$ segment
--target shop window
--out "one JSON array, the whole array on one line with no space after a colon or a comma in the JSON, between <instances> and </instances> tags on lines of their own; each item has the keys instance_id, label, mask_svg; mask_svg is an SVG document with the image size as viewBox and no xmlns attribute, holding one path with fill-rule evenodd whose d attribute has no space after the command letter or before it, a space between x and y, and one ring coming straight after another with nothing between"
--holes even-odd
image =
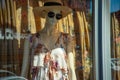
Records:
<instances>
[{"instance_id":1,"label":"shop window","mask_svg":"<svg viewBox=\"0 0 120 80\"><path fill-rule=\"evenodd\" d=\"M110 0L111 2L111 8L110 6L111 14L111 62L112 76L112 80L120 80L120 76L119 78L120 72L120 1L118 0Z\"/></svg>"},{"instance_id":2,"label":"shop window","mask_svg":"<svg viewBox=\"0 0 120 80\"><path fill-rule=\"evenodd\" d=\"M11 79L16 78L32 80L33 77L34 79L39 68L34 68L33 72L31 71L33 67L32 68L33 58L32 50L35 46L31 46L31 42L34 37L34 35L36 35L35 37L39 37L39 34L36 34L44 28L45 24L45 19L37 16L36 17L37 13L33 11L34 8L43 6L44 2L41 2L44 0L1 0L0 3L0 80L4 78L6 79L11 78ZM56 27L56 30L65 33L69 34L70 36L74 37L74 45L76 45L72 48L74 59L74 64L73 62L76 79L75 77L74 79L79 80L93 80L94 78L93 51L93 32L94 28L93 23L94 25L93 19L94 15L93 14L93 1L91 0L61 0L63 4L63 5L68 7L72 10L70 14L58 21L58 22L55 27ZM70 70L68 70L69 76L68 74L68 78L71 77ZM58 17L56 13L56 19L60 19L60 14ZM66 34L63 35L64 39L66 39ZM64 48L64 45L59 45L63 48ZM44 48L46 53L47 49ZM41 48L40 44L38 48ZM114 13L113 17L116 15ZM47 5L51 5L52 3L51 4L47 4ZM48 41L50 40L46 40L46 42ZM65 47L66 53L67 51ZM25 40L27 39L28 41ZM65 44L67 43L66 41ZM30 46L25 46L28 45Z\"/></svg>"}]
</instances>

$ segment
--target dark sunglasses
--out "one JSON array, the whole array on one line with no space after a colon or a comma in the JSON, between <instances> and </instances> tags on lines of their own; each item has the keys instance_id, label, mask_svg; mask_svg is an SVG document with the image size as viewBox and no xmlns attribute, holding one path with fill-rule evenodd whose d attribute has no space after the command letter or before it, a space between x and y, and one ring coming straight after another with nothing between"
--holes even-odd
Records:
<instances>
[{"instance_id":1,"label":"dark sunglasses","mask_svg":"<svg viewBox=\"0 0 120 80\"><path fill-rule=\"evenodd\" d=\"M55 14L55 13L51 11L49 12L48 13L48 17L52 18L56 17L57 21L58 20L62 18L62 14L59 13Z\"/></svg>"}]
</instances>

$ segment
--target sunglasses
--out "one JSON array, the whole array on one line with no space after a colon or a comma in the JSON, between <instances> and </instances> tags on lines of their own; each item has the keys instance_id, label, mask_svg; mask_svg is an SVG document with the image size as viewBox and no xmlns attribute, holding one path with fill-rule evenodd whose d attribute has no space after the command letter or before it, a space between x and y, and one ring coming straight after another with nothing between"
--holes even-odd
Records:
<instances>
[{"instance_id":1,"label":"sunglasses","mask_svg":"<svg viewBox=\"0 0 120 80\"><path fill-rule=\"evenodd\" d=\"M59 13L55 14L55 13L51 11L49 12L48 13L48 17L50 18L54 18L55 16L57 20L60 20L62 18L62 14Z\"/></svg>"}]
</instances>

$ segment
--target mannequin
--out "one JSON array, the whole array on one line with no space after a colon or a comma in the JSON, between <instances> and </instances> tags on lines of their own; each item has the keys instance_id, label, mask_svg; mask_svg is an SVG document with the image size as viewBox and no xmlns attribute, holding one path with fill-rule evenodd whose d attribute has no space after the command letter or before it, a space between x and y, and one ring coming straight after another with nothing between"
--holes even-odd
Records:
<instances>
[{"instance_id":1,"label":"mannequin","mask_svg":"<svg viewBox=\"0 0 120 80\"><path fill-rule=\"evenodd\" d=\"M31 39L31 43L30 41L29 45L27 43L25 48L28 47L28 49L24 49L26 50L29 50L29 46L30 47L31 47L31 53L32 75L32 79L35 80L76 80L75 70L74 65L74 63L75 65L74 60L75 62L74 57L72 52L73 46L74 41L73 43L72 37L65 33L62 33L57 30L55 26L60 19L64 17L65 17L62 12L59 8L52 8L52 11L51 8L48 12L48 10L45 11L44 9L43 13L45 14L44 17L46 20L45 26L41 31L36 34L30 36L30 38L26 39L26 42L29 42ZM49 1L46 0L46 3L50 2ZM30 51L25 51L25 52L29 52ZM57 0L54 1L57 2ZM66 16L68 14L67 12ZM24 68L23 68L24 70L26 69ZM23 63L25 62L24 60ZM49 0L51 1L53 0ZM23 71L22 73L24 73ZM59 0L58 1L59 3ZM33 71L34 70L36 71Z\"/></svg>"}]
</instances>

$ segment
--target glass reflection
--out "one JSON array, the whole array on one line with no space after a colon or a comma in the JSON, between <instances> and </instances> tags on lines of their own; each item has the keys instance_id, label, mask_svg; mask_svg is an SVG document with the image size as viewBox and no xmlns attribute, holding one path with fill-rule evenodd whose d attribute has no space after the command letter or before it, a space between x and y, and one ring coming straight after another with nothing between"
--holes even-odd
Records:
<instances>
[{"instance_id":1,"label":"glass reflection","mask_svg":"<svg viewBox=\"0 0 120 80\"><path fill-rule=\"evenodd\" d=\"M112 80L120 80L120 75L119 77L120 73L120 53L119 55L120 51L120 0L111 0L111 8L110 6L111 12L111 47L112 45L111 50L111 62L112 76Z\"/></svg>"}]
</instances>

